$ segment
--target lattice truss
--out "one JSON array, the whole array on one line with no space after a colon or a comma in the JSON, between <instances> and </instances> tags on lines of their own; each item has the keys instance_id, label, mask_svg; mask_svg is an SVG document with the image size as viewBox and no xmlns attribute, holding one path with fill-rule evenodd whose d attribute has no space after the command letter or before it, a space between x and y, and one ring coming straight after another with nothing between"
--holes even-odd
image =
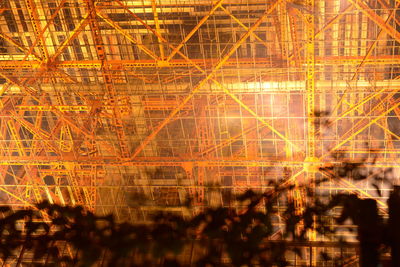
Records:
<instances>
[{"instance_id":1,"label":"lattice truss","mask_svg":"<svg viewBox=\"0 0 400 267\"><path fill-rule=\"evenodd\" d=\"M309 0L305 1L265 0L142 0L138 1L50 0L2 0L0 11L0 93L1 97L0 144L0 196L2 204L26 207L45 199L51 202L76 205L80 204L99 213L114 212L120 220L145 221L156 209L166 209L187 215L209 205L229 205L231 193L239 193L249 188L264 190L270 188L270 181L285 179L287 184L311 183L325 174L318 171L318 167L336 162L334 155L340 154L343 159L375 161L378 168L398 167L400 147L398 91L400 87L399 52L399 2L391 0ZM362 184L343 180L335 180L318 189L331 193L342 191L357 192L361 197L376 197L383 209L386 205L368 182ZM191 211L181 207L187 196L194 198L195 208ZM300 208L302 196L300 191L295 194Z\"/></svg>"}]
</instances>

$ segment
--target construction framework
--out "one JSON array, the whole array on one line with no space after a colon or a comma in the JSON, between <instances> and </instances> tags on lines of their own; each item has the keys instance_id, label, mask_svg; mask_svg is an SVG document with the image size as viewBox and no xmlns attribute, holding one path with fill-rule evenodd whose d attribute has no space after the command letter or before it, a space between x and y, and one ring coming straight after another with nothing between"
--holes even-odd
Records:
<instances>
[{"instance_id":1,"label":"construction framework","mask_svg":"<svg viewBox=\"0 0 400 267\"><path fill-rule=\"evenodd\" d=\"M217 0L6 0L0 0L0 203L18 208L28 207L41 200L70 205L82 205L100 214L114 213L119 220L145 221L158 209L168 210L187 216L194 214L209 206L232 204L229 195L249 189L262 190L270 188L270 180L298 184L310 183L327 174L319 171L319 167L339 163L344 160L372 162L371 168L393 168L397 174L400 149L400 104L398 92L400 88L400 43L399 1L389 0ZM384 210L389 188L383 187L383 197L378 196L371 183L346 180L333 180L316 189L332 194L342 191L356 192L362 197L375 198ZM295 190L293 195L300 210L304 204L301 190ZM194 208L189 210L182 206L188 196L194 198Z\"/></svg>"}]
</instances>

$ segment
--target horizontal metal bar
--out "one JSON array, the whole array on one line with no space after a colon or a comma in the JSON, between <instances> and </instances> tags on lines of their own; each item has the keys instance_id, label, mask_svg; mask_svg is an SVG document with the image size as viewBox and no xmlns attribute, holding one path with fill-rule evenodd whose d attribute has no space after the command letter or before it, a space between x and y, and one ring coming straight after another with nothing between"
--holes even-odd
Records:
<instances>
[{"instance_id":1,"label":"horizontal metal bar","mask_svg":"<svg viewBox=\"0 0 400 267\"><path fill-rule=\"evenodd\" d=\"M227 60L224 64L225 67L230 66L261 66L275 68L280 66L286 69L287 59L267 58L233 58ZM329 65L334 65L338 64L343 65L357 65L363 62L364 56L316 56L315 59L316 67L318 64ZM107 66L111 69L119 69L122 67L126 67L159 68L157 61L149 59L150 60L107 60ZM100 69L102 65L101 60L71 60L69 61L56 61L51 63L53 67L64 68L96 68ZM19 68L40 68L42 63L36 60L8 60L8 58L2 59L0 55L0 69ZM400 59L400 55L382 55L378 56L370 56L363 64L381 65L390 64L398 64ZM211 66L220 60L217 58L207 58L205 59L190 59L199 66ZM192 64L183 59L172 59L166 67L184 67L191 66ZM300 63L305 64L306 62L300 58Z\"/></svg>"}]
</instances>

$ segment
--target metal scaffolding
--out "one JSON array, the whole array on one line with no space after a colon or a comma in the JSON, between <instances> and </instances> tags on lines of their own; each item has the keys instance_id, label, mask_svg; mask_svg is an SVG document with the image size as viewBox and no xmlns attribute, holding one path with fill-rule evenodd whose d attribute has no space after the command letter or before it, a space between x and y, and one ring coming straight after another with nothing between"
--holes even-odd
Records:
<instances>
[{"instance_id":1,"label":"metal scaffolding","mask_svg":"<svg viewBox=\"0 0 400 267\"><path fill-rule=\"evenodd\" d=\"M138 1L116 0L0 0L0 197L3 204L20 208L45 199L54 203L82 205L100 214L112 212L121 220L144 221L157 209L167 209L183 215L192 215L211 205L229 205L228 194L242 192L249 188L260 190L271 189L270 181L298 184L310 183L327 174L319 172L319 167L340 163L338 159L374 163L373 168L398 168L400 148L400 103L398 99L400 87L400 40L399 1L389 0L224 0L142 0ZM383 198L377 195L373 186L367 182L356 183L348 180L334 180L317 189L331 194L343 191L355 192L361 196L376 198L382 209L386 207L385 197L390 188L383 188ZM194 198L195 209L189 211L182 206L188 196ZM297 199L297 208L302 209L302 192L294 190L293 197ZM138 206L133 203L138 194L146 197L145 204Z\"/></svg>"}]
</instances>

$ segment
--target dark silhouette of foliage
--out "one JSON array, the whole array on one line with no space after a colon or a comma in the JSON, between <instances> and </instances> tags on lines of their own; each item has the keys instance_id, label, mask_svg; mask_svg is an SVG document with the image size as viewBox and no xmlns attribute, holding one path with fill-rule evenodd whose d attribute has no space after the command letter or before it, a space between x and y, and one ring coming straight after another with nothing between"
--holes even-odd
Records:
<instances>
[{"instance_id":1,"label":"dark silhouette of foliage","mask_svg":"<svg viewBox=\"0 0 400 267\"><path fill-rule=\"evenodd\" d=\"M384 229L384 239L385 243L389 245L391 249L392 262L392 266L400 266L400 227L399 229L400 221L400 186L395 186L393 191L390 195L388 202L389 215L388 224L386 229Z\"/></svg>"},{"instance_id":2,"label":"dark silhouette of foliage","mask_svg":"<svg viewBox=\"0 0 400 267\"><path fill-rule=\"evenodd\" d=\"M150 224L117 223L112 215L99 216L81 207L62 206L46 202L38 203L36 209L14 211L8 207L0 207L0 256L5 263L10 257L17 257L21 263L24 254L30 253L37 266L60 266L63 262L67 266L90 266L101 261L103 266L183 266L188 263L181 262L179 257L187 247L195 246L202 248L193 260L193 266L224 266L220 259L225 255L229 256L229 266L288 266L289 263L285 257L289 250L299 257L305 256L300 246L288 246L286 241L303 242L308 240L308 234L312 230L329 238L334 238L336 229L332 227L329 221L335 208L339 208L340 214L334 218L337 224L347 225L349 221L358 228L361 266L378 266L382 245L391 248L393 266L400 266L400 231L398 227L400 220L400 189L396 186L388 199L389 219L385 221L379 213L376 201L372 199L362 199L354 194L338 194L330 199L320 196L305 186L299 188L308 192L308 202L300 212L296 208L296 203L286 195L294 189L293 185L282 186L278 183L274 185L274 189L266 192L257 192L249 190L235 198L245 207L241 211L230 207L208 208L190 219L167 212L160 212L154 215ZM351 164L344 163L341 168L332 167L320 169L331 173L333 180L351 176L355 180L371 179L384 182L389 172L369 172L365 170L365 162ZM268 241L277 229L273 223L279 214L285 226L280 240ZM321 261L342 263L325 252L321 252L318 257ZM276 207L279 200L286 199L285 209L278 214ZM62 248L65 243L71 253L66 253ZM377 184L377 195L382 194ZM317 184L327 181L323 178Z\"/></svg>"}]
</instances>

